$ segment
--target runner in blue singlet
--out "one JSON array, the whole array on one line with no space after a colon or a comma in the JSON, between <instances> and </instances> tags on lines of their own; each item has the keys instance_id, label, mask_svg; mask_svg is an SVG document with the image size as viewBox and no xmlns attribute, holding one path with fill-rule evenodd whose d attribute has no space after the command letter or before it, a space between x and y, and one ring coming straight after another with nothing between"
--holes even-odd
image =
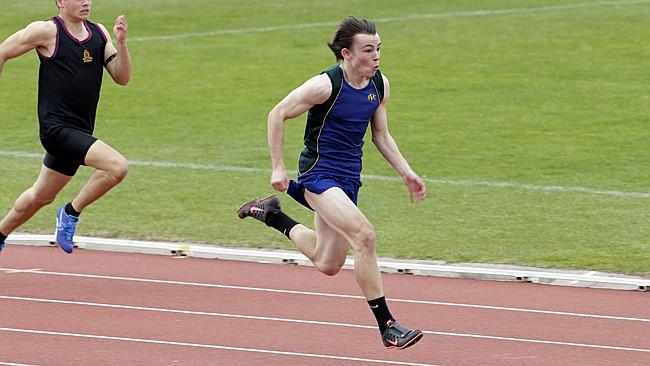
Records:
<instances>
[{"instance_id":1,"label":"runner in blue singlet","mask_svg":"<svg viewBox=\"0 0 650 366\"><path fill-rule=\"evenodd\" d=\"M356 279L377 321L384 346L391 348L407 348L422 338L422 331L409 329L397 323L386 305L381 276L377 263L375 231L367 218L356 205L361 179L363 138L369 125L372 131L372 142L402 178L410 193L412 202L419 202L426 197L425 183L411 168L388 131L386 105L390 95L388 80L379 70L381 42L374 23L353 17L349 17L343 20L329 45L339 63L321 74L313 77L291 92L273 108L268 117L268 140L273 169L271 183L276 191L286 191L292 197L315 212L315 231L300 224L281 211L279 199L275 195L251 201L241 206L237 213L240 218L251 216L284 233L313 263L318 270L327 275L335 275L344 265L350 244L354 250ZM290 181L283 161L284 122L308 111L304 138L305 146L299 158L297 181Z\"/></svg>"}]
</instances>

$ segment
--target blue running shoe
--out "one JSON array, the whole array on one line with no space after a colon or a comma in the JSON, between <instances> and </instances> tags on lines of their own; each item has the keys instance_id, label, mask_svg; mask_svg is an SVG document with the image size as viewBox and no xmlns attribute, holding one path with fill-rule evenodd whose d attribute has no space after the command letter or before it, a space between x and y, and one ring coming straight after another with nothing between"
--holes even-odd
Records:
<instances>
[{"instance_id":1,"label":"blue running shoe","mask_svg":"<svg viewBox=\"0 0 650 366\"><path fill-rule=\"evenodd\" d=\"M64 209L66 205L62 205L57 211L56 218L56 223L55 240L57 244L61 249L67 253L72 253L74 248L73 241L73 237L76 227L78 221L78 217L72 216L67 214Z\"/></svg>"},{"instance_id":2,"label":"blue running shoe","mask_svg":"<svg viewBox=\"0 0 650 366\"><path fill-rule=\"evenodd\" d=\"M3 243L2 241L0 244L0 252L4 249L5 245L4 241Z\"/></svg>"}]
</instances>

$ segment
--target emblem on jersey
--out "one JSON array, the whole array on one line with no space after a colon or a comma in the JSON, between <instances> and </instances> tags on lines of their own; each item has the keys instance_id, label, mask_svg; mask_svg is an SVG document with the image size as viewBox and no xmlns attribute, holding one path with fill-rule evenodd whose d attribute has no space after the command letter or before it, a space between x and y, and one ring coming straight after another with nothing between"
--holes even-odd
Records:
<instances>
[{"instance_id":1,"label":"emblem on jersey","mask_svg":"<svg viewBox=\"0 0 650 366\"><path fill-rule=\"evenodd\" d=\"M93 58L90 53L87 49L84 49L83 52L83 57L82 59L84 63L88 63L93 61Z\"/></svg>"},{"instance_id":2,"label":"emblem on jersey","mask_svg":"<svg viewBox=\"0 0 650 366\"><path fill-rule=\"evenodd\" d=\"M371 102L376 100L377 98L377 96L375 94L371 93L372 94L368 94L368 101L372 101Z\"/></svg>"}]
</instances>

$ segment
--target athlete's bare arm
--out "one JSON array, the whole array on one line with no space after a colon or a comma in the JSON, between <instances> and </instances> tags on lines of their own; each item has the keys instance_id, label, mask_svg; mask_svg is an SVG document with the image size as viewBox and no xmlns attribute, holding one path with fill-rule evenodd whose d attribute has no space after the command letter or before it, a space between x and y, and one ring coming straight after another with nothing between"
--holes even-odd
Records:
<instances>
[{"instance_id":1,"label":"athlete's bare arm","mask_svg":"<svg viewBox=\"0 0 650 366\"><path fill-rule=\"evenodd\" d=\"M0 74L6 61L22 55L31 50L36 49L43 55L48 56L54 51L56 40L56 25L50 21L37 21L30 24L26 27L13 34L0 44Z\"/></svg>"},{"instance_id":2,"label":"athlete's bare arm","mask_svg":"<svg viewBox=\"0 0 650 366\"><path fill-rule=\"evenodd\" d=\"M115 47L107 30L102 24L98 24L99 27L104 34L107 40L107 43L105 49L104 61L110 60L106 67L108 72L116 83L120 85L127 85L131 76L131 62L126 40L128 31L128 24L124 15L117 16L113 30L114 35L119 48Z\"/></svg>"},{"instance_id":3,"label":"athlete's bare arm","mask_svg":"<svg viewBox=\"0 0 650 366\"><path fill-rule=\"evenodd\" d=\"M426 189L424 181L415 173L401 153L395 141L388 131L388 122L386 110L386 105L390 96L390 86L387 78L382 75L384 83L384 97L381 103L375 112L371 121L372 135L372 141L382 155L400 175L408 189L411 201L416 202L422 201L426 196Z\"/></svg>"},{"instance_id":4,"label":"athlete's bare arm","mask_svg":"<svg viewBox=\"0 0 650 366\"><path fill-rule=\"evenodd\" d=\"M320 74L311 78L290 93L272 109L269 114L267 123L268 133L268 144L271 157L273 173L271 179L271 184L275 190L281 191L285 191L288 187L289 180L284 162L283 145L284 131L284 121L300 116L315 105L324 103L330 96L332 89L331 82L328 76L324 74Z\"/></svg>"}]
</instances>

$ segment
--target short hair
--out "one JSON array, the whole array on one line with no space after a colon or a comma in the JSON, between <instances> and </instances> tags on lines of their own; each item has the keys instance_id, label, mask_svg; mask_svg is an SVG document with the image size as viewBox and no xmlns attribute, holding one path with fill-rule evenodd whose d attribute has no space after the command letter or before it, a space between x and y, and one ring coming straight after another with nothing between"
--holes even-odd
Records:
<instances>
[{"instance_id":1,"label":"short hair","mask_svg":"<svg viewBox=\"0 0 650 366\"><path fill-rule=\"evenodd\" d=\"M377 33L375 23L364 19L360 19L353 16L347 16L340 24L332 40L327 43L338 61L344 60L341 52L343 48L351 49L354 39L355 34L368 34L373 35Z\"/></svg>"}]
</instances>

